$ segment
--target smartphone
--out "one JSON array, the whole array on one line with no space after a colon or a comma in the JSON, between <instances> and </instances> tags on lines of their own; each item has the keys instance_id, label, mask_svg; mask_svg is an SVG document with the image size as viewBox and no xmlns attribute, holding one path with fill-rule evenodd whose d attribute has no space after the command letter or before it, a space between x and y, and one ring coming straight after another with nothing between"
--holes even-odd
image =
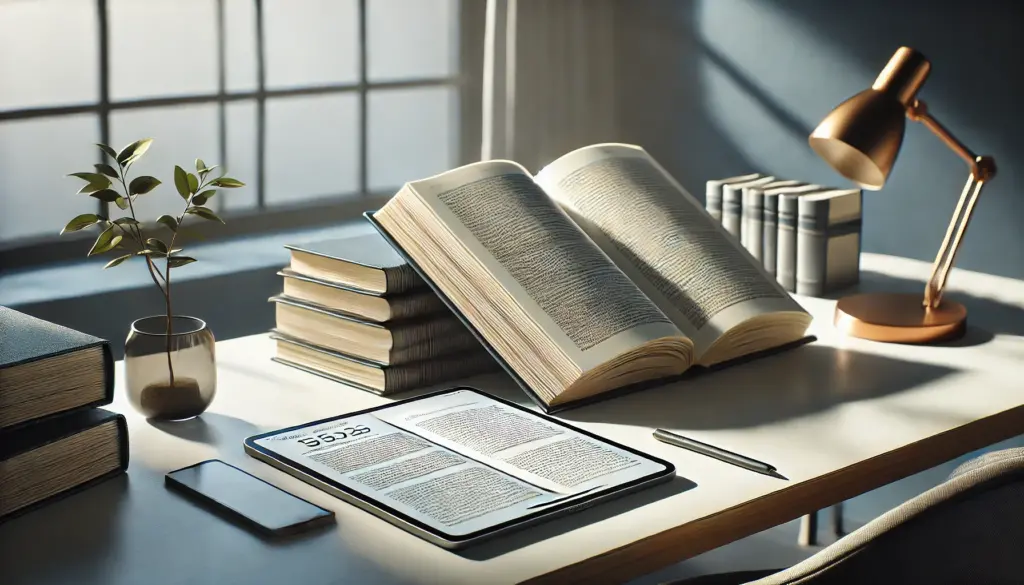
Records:
<instances>
[{"instance_id":1,"label":"smartphone","mask_svg":"<svg viewBox=\"0 0 1024 585\"><path fill-rule=\"evenodd\" d=\"M208 460L165 474L165 485L197 501L238 520L249 527L266 536L285 536L334 522L334 513L293 495L242 470L219 460Z\"/></svg>"}]
</instances>

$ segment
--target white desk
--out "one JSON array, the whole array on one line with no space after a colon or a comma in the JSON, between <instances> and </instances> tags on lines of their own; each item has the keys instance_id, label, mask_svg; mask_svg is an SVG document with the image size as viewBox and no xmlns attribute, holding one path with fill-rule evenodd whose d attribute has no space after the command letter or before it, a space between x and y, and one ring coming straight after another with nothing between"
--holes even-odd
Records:
<instances>
[{"instance_id":1,"label":"white desk","mask_svg":"<svg viewBox=\"0 0 1024 585\"><path fill-rule=\"evenodd\" d=\"M964 342L946 347L895 346L838 338L830 331L831 300L800 299L817 316L818 343L745 365L566 413L565 418L594 432L673 461L684 478L462 553L442 550L244 455L240 441L248 435L378 404L384 399L271 363L272 344L264 335L218 343L219 391L211 410L196 421L175 424L149 423L132 412L119 387L114 408L128 415L132 456L128 477L114 480L0 526L0 582L6 584L113 584L292 583L304 585L352 582L498 583L536 580L546 582L616 582L654 570L899 479L968 452L1024 432L1024 283L957 270L950 279L971 311L972 322L991 333L972 328ZM162 474L207 458L222 458L337 513L337 527L283 543L267 543L164 490ZM762 476L656 442L650 435L653 427L665 427L775 464L789 482ZM925 263L865 255L865 285L918 290L929 268ZM503 375L473 379L474 386L525 403L525 399Z\"/></svg>"}]
</instances>

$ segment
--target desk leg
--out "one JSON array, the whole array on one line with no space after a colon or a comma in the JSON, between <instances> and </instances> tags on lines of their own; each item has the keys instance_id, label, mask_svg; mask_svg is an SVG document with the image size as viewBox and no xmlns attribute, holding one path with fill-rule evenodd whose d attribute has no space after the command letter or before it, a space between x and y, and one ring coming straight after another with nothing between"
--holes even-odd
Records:
<instances>
[{"instance_id":1,"label":"desk leg","mask_svg":"<svg viewBox=\"0 0 1024 585\"><path fill-rule=\"evenodd\" d=\"M818 520L818 512L816 511L801 517L798 541L799 546L815 546L819 543L817 542Z\"/></svg>"},{"instance_id":2,"label":"desk leg","mask_svg":"<svg viewBox=\"0 0 1024 585\"><path fill-rule=\"evenodd\" d=\"M839 503L831 506L831 519L832 529L834 537L839 538L845 535L845 531L843 523L843 503Z\"/></svg>"}]
</instances>

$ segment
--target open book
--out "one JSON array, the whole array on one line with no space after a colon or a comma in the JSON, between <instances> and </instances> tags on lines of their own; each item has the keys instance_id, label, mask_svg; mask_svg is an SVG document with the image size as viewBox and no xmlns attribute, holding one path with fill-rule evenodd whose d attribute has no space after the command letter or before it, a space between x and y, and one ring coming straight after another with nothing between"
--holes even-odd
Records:
<instances>
[{"instance_id":1,"label":"open book","mask_svg":"<svg viewBox=\"0 0 1024 585\"><path fill-rule=\"evenodd\" d=\"M717 221L643 149L630 145L602 144L575 150L552 163L534 177L513 161L491 161L472 164L426 179L409 183L372 216L515 373L547 406L556 406L640 382L677 375L694 365L712 365L797 341L804 336L812 318Z\"/></svg>"},{"instance_id":2,"label":"open book","mask_svg":"<svg viewBox=\"0 0 1024 585\"><path fill-rule=\"evenodd\" d=\"M245 443L246 453L366 509L441 546L457 548L508 529L670 479L675 473L673 465L469 388L458 388L248 438Z\"/></svg>"}]
</instances>

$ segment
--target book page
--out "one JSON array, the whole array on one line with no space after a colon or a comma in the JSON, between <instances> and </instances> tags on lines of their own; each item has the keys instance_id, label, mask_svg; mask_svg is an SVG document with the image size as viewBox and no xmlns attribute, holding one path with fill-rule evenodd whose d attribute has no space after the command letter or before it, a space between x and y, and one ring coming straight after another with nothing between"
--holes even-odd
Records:
<instances>
[{"instance_id":1,"label":"book page","mask_svg":"<svg viewBox=\"0 0 1024 585\"><path fill-rule=\"evenodd\" d=\"M682 335L668 317L626 276L550 198L521 166L503 160L469 165L432 178L409 183L416 194L512 297L564 354L585 371L652 340Z\"/></svg>"},{"instance_id":2,"label":"book page","mask_svg":"<svg viewBox=\"0 0 1024 585\"><path fill-rule=\"evenodd\" d=\"M641 148L627 145L607 144L583 148L562 157L539 173L536 180L566 211L601 248L694 343L698 357L726 331L752 317L769 312L803 310L745 249L708 215L705 209Z\"/></svg>"},{"instance_id":3,"label":"book page","mask_svg":"<svg viewBox=\"0 0 1024 585\"><path fill-rule=\"evenodd\" d=\"M461 390L429 399L414 401L380 411L379 416L383 420L537 487L567 496L578 495L610 486L619 485L656 473L663 468L659 463L639 458L629 452L512 407L476 392Z\"/></svg>"},{"instance_id":4,"label":"book page","mask_svg":"<svg viewBox=\"0 0 1024 585\"><path fill-rule=\"evenodd\" d=\"M388 423L371 413L329 421L312 427L259 439L255 443L357 492L362 493L398 511L449 534L464 535L520 517L529 512L532 506L559 498L559 494L522 481Z\"/></svg>"}]
</instances>

